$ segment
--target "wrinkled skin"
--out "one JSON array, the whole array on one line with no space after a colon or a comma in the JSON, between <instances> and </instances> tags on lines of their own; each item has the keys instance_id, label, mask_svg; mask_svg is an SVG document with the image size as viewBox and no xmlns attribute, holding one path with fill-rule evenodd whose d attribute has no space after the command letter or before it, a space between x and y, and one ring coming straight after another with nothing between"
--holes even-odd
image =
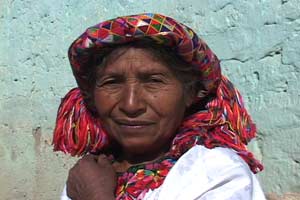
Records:
<instances>
[{"instance_id":1,"label":"wrinkled skin","mask_svg":"<svg viewBox=\"0 0 300 200\"><path fill-rule=\"evenodd\" d=\"M122 52L115 52L119 57L115 58L113 57L106 67L102 67L99 71L98 79L96 87L94 91L94 99L97 112L106 131L110 138L120 145L122 151L118 158L134 164L142 162L154 160L167 150L176 130L182 121L187 104L183 89L183 85L166 65L153 57L146 49L131 48L118 50Z\"/></svg>"},{"instance_id":2,"label":"wrinkled skin","mask_svg":"<svg viewBox=\"0 0 300 200\"><path fill-rule=\"evenodd\" d=\"M67 183L67 195L73 200L109 200L114 199L114 192L116 185L116 174L111 164L111 161L103 154L99 156L91 155L87 155L80 159L69 172Z\"/></svg>"},{"instance_id":3,"label":"wrinkled skin","mask_svg":"<svg viewBox=\"0 0 300 200\"><path fill-rule=\"evenodd\" d=\"M156 59L145 49L139 49L131 47L115 58L99 71L99 77L94 92L94 100L97 111L103 125L109 137L113 140L120 146L121 150L120 154L113 166L105 156L101 155L97 158L90 155L83 157L70 171L67 183L67 195L75 200L114 199L114 193L116 185L116 175L115 171L122 172L126 171L130 166L147 162L152 162L162 156L168 149L171 141L184 116L185 109L192 103L191 98L186 97L182 84L165 64Z\"/></svg>"}]
</instances>

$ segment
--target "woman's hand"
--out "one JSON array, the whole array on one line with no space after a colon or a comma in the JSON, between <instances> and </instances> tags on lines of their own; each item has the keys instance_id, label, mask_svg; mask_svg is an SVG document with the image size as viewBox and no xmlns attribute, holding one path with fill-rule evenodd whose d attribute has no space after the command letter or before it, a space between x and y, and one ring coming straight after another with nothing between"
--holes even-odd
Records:
<instances>
[{"instance_id":1,"label":"woman's hand","mask_svg":"<svg viewBox=\"0 0 300 200\"><path fill-rule=\"evenodd\" d=\"M110 160L104 155L94 156L96 155L86 155L78 161L70 170L67 182L67 195L73 200L110 200L115 199L114 194L115 189L116 185L116 173L114 169L111 164Z\"/></svg>"}]
</instances>

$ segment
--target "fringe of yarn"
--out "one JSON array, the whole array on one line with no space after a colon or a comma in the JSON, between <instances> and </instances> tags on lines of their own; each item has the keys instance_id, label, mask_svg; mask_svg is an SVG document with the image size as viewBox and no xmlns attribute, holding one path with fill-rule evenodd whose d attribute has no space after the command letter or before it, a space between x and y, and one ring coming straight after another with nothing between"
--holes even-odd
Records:
<instances>
[{"instance_id":1,"label":"fringe of yarn","mask_svg":"<svg viewBox=\"0 0 300 200\"><path fill-rule=\"evenodd\" d=\"M57 117L56 126L54 131L53 140L54 150L56 151L60 150L66 153L70 153L72 156L77 155L81 155L87 152L95 152L100 149L102 149L108 144L108 140L107 135L104 131L99 120L94 117L86 107L82 96L79 88L75 88L70 90L62 100L58 110Z\"/></svg>"},{"instance_id":2,"label":"fringe of yarn","mask_svg":"<svg viewBox=\"0 0 300 200\"><path fill-rule=\"evenodd\" d=\"M246 146L250 140L256 136L256 127L244 106L242 98L239 92L226 77L222 76L221 82L217 90L216 98L209 102L206 106L206 110L198 112L185 119L178 133L173 141L172 148L170 154L176 157L179 157L194 145L199 144L206 146L207 148L222 147L230 148L234 150L246 161L253 172L256 173L263 170L263 166L259 161L255 159L252 153L248 151Z\"/></svg>"}]
</instances>

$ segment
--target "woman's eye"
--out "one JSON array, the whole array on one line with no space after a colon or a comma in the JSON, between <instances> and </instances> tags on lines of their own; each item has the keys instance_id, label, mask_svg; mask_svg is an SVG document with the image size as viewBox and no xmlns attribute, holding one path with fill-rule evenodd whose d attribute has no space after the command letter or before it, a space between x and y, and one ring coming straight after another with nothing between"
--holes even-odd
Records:
<instances>
[{"instance_id":1,"label":"woman's eye","mask_svg":"<svg viewBox=\"0 0 300 200\"><path fill-rule=\"evenodd\" d=\"M97 86L100 87L114 85L119 83L118 80L114 79L108 79L110 80L98 81L97 82Z\"/></svg>"},{"instance_id":2,"label":"woman's eye","mask_svg":"<svg viewBox=\"0 0 300 200\"><path fill-rule=\"evenodd\" d=\"M108 84L116 84L118 82L115 80L108 80L103 83L103 84L107 85Z\"/></svg>"},{"instance_id":3,"label":"woman's eye","mask_svg":"<svg viewBox=\"0 0 300 200\"><path fill-rule=\"evenodd\" d=\"M165 82L163 78L157 77L150 77L146 79L145 82L145 86L149 88L150 89L157 89L161 88L164 84Z\"/></svg>"},{"instance_id":4,"label":"woman's eye","mask_svg":"<svg viewBox=\"0 0 300 200\"><path fill-rule=\"evenodd\" d=\"M150 78L149 82L150 81L151 82L158 83L162 83L163 81L161 79L157 78Z\"/></svg>"},{"instance_id":5,"label":"woman's eye","mask_svg":"<svg viewBox=\"0 0 300 200\"><path fill-rule=\"evenodd\" d=\"M163 77L162 77L158 75L154 76L152 76L146 77L146 82L151 83L163 83L164 81Z\"/></svg>"}]
</instances>

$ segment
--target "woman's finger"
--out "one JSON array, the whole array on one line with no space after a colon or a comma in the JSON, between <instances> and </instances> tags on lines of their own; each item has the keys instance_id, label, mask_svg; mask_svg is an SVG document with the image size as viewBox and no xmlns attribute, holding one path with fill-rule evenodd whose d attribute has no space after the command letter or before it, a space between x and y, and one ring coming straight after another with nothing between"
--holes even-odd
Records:
<instances>
[{"instance_id":1,"label":"woman's finger","mask_svg":"<svg viewBox=\"0 0 300 200\"><path fill-rule=\"evenodd\" d=\"M92 161L97 162L98 158L98 156L96 155L91 154L87 154L85 155L81 158L80 159L78 162L87 161Z\"/></svg>"},{"instance_id":2,"label":"woman's finger","mask_svg":"<svg viewBox=\"0 0 300 200\"><path fill-rule=\"evenodd\" d=\"M103 163L112 164L113 162L113 158L111 157L109 157L103 154L99 155L98 158L97 163L100 164L98 163Z\"/></svg>"}]
</instances>

